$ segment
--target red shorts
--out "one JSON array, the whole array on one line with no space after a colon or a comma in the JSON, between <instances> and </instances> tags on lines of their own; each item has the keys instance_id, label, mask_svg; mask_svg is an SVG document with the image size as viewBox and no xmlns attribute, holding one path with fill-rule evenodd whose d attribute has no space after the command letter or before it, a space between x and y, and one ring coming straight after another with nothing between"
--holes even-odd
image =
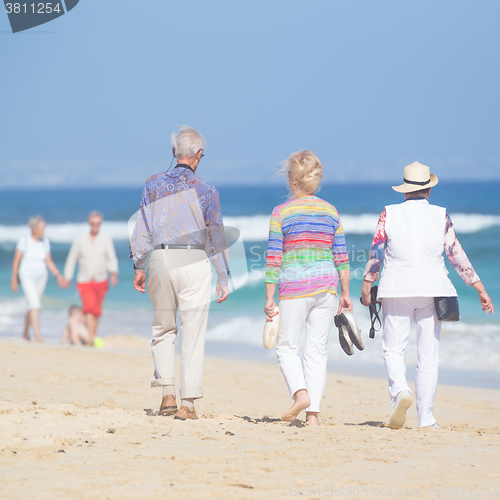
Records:
<instances>
[{"instance_id":1,"label":"red shorts","mask_svg":"<svg viewBox=\"0 0 500 500\"><path fill-rule=\"evenodd\" d=\"M93 281L85 283L77 283L76 286L80 294L83 306L83 313L85 314L89 313L96 317L100 317L102 313L102 304L105 296L108 290L108 281L97 282Z\"/></svg>"}]
</instances>

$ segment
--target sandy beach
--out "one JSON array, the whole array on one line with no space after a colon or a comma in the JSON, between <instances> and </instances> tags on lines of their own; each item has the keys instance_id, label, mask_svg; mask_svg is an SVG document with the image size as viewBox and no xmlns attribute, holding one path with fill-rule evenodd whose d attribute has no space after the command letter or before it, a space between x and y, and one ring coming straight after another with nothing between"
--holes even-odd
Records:
<instances>
[{"instance_id":1,"label":"sandy beach","mask_svg":"<svg viewBox=\"0 0 500 500\"><path fill-rule=\"evenodd\" d=\"M383 426L390 412L385 381L328 373L322 416L324 424L321 428L305 427L302 422L282 423L278 417L291 404L277 364L207 357L205 366L204 397L196 406L200 420L187 422L156 416L161 391L149 387L153 364L146 339L119 336L108 341L109 348L102 350L41 345L5 340L0 343L1 362L0 413L0 499L53 499L268 498L295 497L313 498L356 497L473 497L500 494L500 390L439 386L434 411L442 430L418 429L415 406L410 407L407 428L395 431Z\"/></svg>"}]
</instances>

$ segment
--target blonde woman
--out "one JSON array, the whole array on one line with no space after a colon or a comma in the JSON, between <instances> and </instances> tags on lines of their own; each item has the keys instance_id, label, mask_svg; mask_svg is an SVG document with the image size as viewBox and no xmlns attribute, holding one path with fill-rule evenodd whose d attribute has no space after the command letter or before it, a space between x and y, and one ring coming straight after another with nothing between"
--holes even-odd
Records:
<instances>
[{"instance_id":1,"label":"blonde woman","mask_svg":"<svg viewBox=\"0 0 500 500\"><path fill-rule=\"evenodd\" d=\"M48 277L47 268L53 273L57 280L59 286L65 286L65 281L52 259L50 251L50 243L44 235L46 224L42 216L34 216L29 219L29 224L31 231L31 235L20 239L17 244L12 266L11 289L17 294L19 282L23 289L28 305L28 310L26 314L23 338L30 341L29 330L32 327L36 341L41 342L42 338L40 332L40 317L41 301L46 285Z\"/></svg>"},{"instance_id":2,"label":"blonde woman","mask_svg":"<svg viewBox=\"0 0 500 500\"><path fill-rule=\"evenodd\" d=\"M310 151L294 152L285 163L283 173L287 176L291 195L290 199L273 210L271 217L265 280L266 284L266 302L264 310L268 321L275 316L275 292L277 284L280 314L280 327L276 349L278 361L294 403L282 417L282 421L293 421L306 408L306 422L312 425L321 425L318 416L326 381L327 361L327 342L334 315L343 309L352 310L352 303L349 296L350 271L343 228L336 208L315 195L322 179L323 168L318 158ZM304 326L306 330L303 366L299 354L299 338ZM338 293L339 279L341 287L340 299Z\"/></svg>"}]
</instances>

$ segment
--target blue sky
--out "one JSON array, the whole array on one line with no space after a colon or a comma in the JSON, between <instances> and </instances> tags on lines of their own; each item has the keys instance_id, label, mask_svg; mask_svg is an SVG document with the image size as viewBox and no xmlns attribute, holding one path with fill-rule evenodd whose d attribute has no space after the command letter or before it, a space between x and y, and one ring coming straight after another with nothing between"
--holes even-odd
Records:
<instances>
[{"instance_id":1,"label":"blue sky","mask_svg":"<svg viewBox=\"0 0 500 500\"><path fill-rule=\"evenodd\" d=\"M207 138L207 149L199 174L217 183L260 183L279 182L272 176L277 164L297 149L312 149L322 160L327 181L400 181L403 167L415 160L428 164L437 175L445 179L500 178L500 67L498 63L500 3L496 0L468 1L301 0L202 0L180 1L82 0L71 12L52 22L22 33L11 34L6 13L0 12L0 171L3 187L118 185L141 185L149 175L166 169L171 159L169 138L176 125L188 124L200 130Z\"/></svg>"}]
</instances>

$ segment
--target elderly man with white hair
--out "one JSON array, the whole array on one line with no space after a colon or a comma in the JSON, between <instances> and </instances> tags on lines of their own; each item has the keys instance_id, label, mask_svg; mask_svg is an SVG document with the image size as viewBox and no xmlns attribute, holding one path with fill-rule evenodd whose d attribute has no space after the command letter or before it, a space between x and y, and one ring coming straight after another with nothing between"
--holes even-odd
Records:
<instances>
[{"instance_id":1,"label":"elderly man with white hair","mask_svg":"<svg viewBox=\"0 0 500 500\"><path fill-rule=\"evenodd\" d=\"M161 415L175 414L175 419L198 419L194 407L194 400L202 397L202 388L205 334L209 310L211 283L211 262L217 273L216 295L218 304L225 300L229 294L226 244L218 192L212 184L198 177L196 173L205 148L205 139L199 132L189 126L182 126L172 137L173 155L178 160L174 168L152 176L147 180L144 188L138 217L131 240L131 256L134 260L135 275L133 281L134 288L142 293L146 291L146 260L153 248L148 267L148 290L154 309L152 332L152 350L155 367L154 378L150 385L162 387ZM175 358L175 341L178 331L176 324L177 309L180 317L180 390L181 406L177 411L174 362Z\"/></svg>"},{"instance_id":2,"label":"elderly man with white hair","mask_svg":"<svg viewBox=\"0 0 500 500\"><path fill-rule=\"evenodd\" d=\"M99 231L103 220L103 214L97 211L92 211L88 216L89 231L78 236L72 245L65 264L64 275L66 280L65 287L69 286L74 274L77 263L79 267L76 282L76 286L81 297L85 320L92 342L96 337L102 310L102 305L109 288L109 281L113 287L118 283L118 263L112 237Z\"/></svg>"}]
</instances>

